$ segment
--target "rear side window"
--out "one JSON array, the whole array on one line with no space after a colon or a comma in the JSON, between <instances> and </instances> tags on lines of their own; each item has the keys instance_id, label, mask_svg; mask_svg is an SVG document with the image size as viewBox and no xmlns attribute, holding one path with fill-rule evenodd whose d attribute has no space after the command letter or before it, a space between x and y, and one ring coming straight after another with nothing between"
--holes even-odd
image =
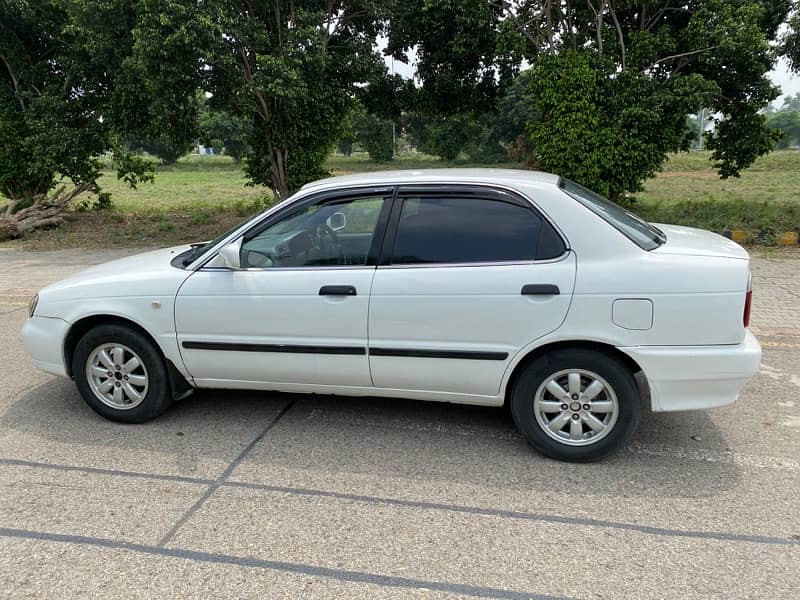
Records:
<instances>
[{"instance_id":1,"label":"rear side window","mask_svg":"<svg viewBox=\"0 0 800 600\"><path fill-rule=\"evenodd\" d=\"M528 261L559 256L565 251L563 242L548 223L531 209L508 202L471 197L430 196L404 198L391 260L391 264L471 263Z\"/></svg>"}]
</instances>

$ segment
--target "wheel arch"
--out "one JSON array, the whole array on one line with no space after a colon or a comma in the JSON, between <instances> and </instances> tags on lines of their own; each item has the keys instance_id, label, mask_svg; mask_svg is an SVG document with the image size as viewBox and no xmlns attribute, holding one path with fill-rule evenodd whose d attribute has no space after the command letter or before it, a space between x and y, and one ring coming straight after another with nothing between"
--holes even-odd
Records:
<instances>
[{"instance_id":1,"label":"wheel arch","mask_svg":"<svg viewBox=\"0 0 800 600\"><path fill-rule=\"evenodd\" d=\"M544 344L531 350L517 362L508 378L503 395L504 401L507 405L510 395L519 376L531 362L546 354L555 350L584 349L593 350L615 358L621 361L630 369L643 398L649 397L649 384L641 366L631 357L611 344L596 341L582 340L560 340ZM637 373L642 375L637 377Z\"/></svg>"},{"instance_id":2,"label":"wheel arch","mask_svg":"<svg viewBox=\"0 0 800 600\"><path fill-rule=\"evenodd\" d=\"M86 333L97 326L109 324L123 326L138 332L151 342L166 365L169 378L170 388L174 399L179 400L189 395L194 389L187 379L176 367L170 359L166 357L164 351L153 336L141 325L131 319L111 314L95 314L83 317L72 323L64 339L63 352L64 365L68 376L73 378L72 357L79 341Z\"/></svg>"}]
</instances>

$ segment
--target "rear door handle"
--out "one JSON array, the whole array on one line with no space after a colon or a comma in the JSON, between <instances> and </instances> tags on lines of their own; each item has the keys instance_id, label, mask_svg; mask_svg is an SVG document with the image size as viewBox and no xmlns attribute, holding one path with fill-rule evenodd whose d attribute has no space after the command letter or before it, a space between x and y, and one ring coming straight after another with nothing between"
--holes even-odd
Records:
<instances>
[{"instance_id":1,"label":"rear door handle","mask_svg":"<svg viewBox=\"0 0 800 600\"><path fill-rule=\"evenodd\" d=\"M558 286L551 284L527 284L522 287L521 294L524 295L559 295L560 291Z\"/></svg>"},{"instance_id":2,"label":"rear door handle","mask_svg":"<svg viewBox=\"0 0 800 600\"><path fill-rule=\"evenodd\" d=\"M321 287L319 291L319 295L330 295L353 296L357 295L357 291L354 286L346 285L326 285Z\"/></svg>"}]
</instances>

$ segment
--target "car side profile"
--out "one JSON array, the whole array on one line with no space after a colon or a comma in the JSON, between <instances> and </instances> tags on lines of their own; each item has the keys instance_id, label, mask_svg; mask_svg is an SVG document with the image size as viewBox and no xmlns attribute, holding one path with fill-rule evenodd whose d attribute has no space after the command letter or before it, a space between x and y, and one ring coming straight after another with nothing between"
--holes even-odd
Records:
<instances>
[{"instance_id":1,"label":"car side profile","mask_svg":"<svg viewBox=\"0 0 800 600\"><path fill-rule=\"evenodd\" d=\"M573 182L546 173L493 169L444 169L417 171L391 171L331 178L308 184L295 195L210 242L150 252L100 265L41 290L32 301L23 333L26 350L43 371L73 378L85 401L102 416L121 422L145 422L198 387L404 398L493 406L509 405L515 423L534 448L551 457L573 461L598 460L624 445L636 429L646 397L653 412L706 409L732 403L760 365L760 346L748 329L751 295L748 252L730 240L700 229L650 224Z\"/></svg>"}]
</instances>

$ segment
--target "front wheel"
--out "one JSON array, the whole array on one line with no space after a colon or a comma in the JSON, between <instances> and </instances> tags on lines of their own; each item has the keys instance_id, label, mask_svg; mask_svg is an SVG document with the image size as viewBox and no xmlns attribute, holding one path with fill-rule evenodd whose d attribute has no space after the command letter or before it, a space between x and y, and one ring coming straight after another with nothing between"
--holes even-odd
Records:
<instances>
[{"instance_id":1,"label":"front wheel","mask_svg":"<svg viewBox=\"0 0 800 600\"><path fill-rule=\"evenodd\" d=\"M589 349L564 349L553 351L536 359L527 366L515 384L510 399L512 415L517 426L534 448L552 458L576 462L587 462L601 459L624 445L638 426L641 410L638 387L630 370L624 363L609 355Z\"/></svg>"},{"instance_id":2,"label":"front wheel","mask_svg":"<svg viewBox=\"0 0 800 600\"><path fill-rule=\"evenodd\" d=\"M163 359L153 343L137 331L117 324L107 324L93 328L83 336L77 345L72 360L73 374L79 391L89 406L99 414L111 420L127 423L141 423L154 418L164 412L171 404L168 376Z\"/></svg>"}]
</instances>

